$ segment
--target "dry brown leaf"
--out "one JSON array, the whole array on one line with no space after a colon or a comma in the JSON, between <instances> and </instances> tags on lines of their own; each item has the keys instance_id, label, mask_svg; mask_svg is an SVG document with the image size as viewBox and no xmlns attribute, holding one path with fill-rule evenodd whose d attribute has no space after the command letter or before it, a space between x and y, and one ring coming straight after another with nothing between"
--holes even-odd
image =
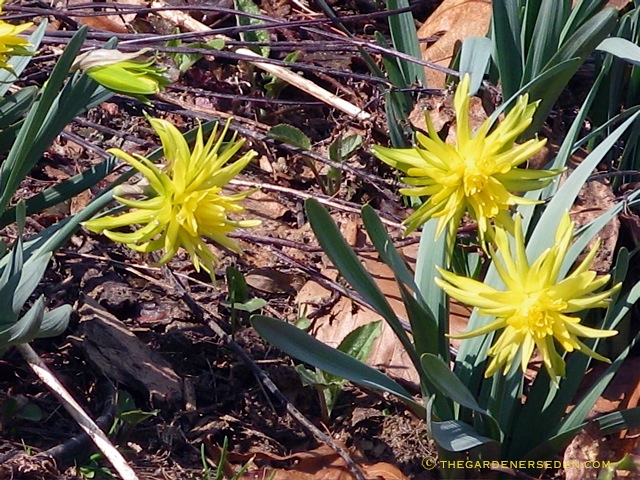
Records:
<instances>
[{"instance_id":1,"label":"dry brown leaf","mask_svg":"<svg viewBox=\"0 0 640 480\"><path fill-rule=\"evenodd\" d=\"M453 104L453 92L446 90L443 96L431 96L420 101L414 107L409 116L409 120L414 128L427 132L427 127L425 118L425 114L429 115L436 131L440 132L444 129L447 129L446 143L456 145L456 124L455 112ZM483 105L482 99L475 96L470 99L468 114L469 129L476 132L488 117Z\"/></svg>"},{"instance_id":2,"label":"dry brown leaf","mask_svg":"<svg viewBox=\"0 0 640 480\"><path fill-rule=\"evenodd\" d=\"M258 268L252 270L246 274L245 279L247 284L251 287L263 292L278 294L293 294L300 290L304 279L301 275L290 274L271 268Z\"/></svg>"},{"instance_id":3,"label":"dry brown leaf","mask_svg":"<svg viewBox=\"0 0 640 480\"><path fill-rule=\"evenodd\" d=\"M342 297L334 306L328 314L315 320L313 332L317 339L335 348L348 333L361 326L381 319L380 315L366 308L359 306L347 298ZM392 377L402 379L415 385L419 383L417 372L413 369L408 355L389 326L383 321L381 334L375 342L370 356L367 363L375 368L380 369ZM317 305L317 300L330 298L330 292L311 280L301 290L297 302ZM394 306L394 311L405 310L398 303L397 299L390 299L390 303ZM329 276L333 273L330 269L321 273ZM387 278L382 283L388 283L392 281ZM397 290L393 295L398 295Z\"/></svg>"},{"instance_id":4,"label":"dry brown leaf","mask_svg":"<svg viewBox=\"0 0 640 480\"><path fill-rule=\"evenodd\" d=\"M360 326L381 319L380 315L355 303L347 298L341 298L326 315L316 319L313 328L313 333L317 339L333 347L337 347L347 334ZM383 321L381 336L375 342L367 363L394 378L403 380L414 385L419 385L419 377L412 364L409 356L391 328ZM407 314L392 272L387 265L379 259L377 253L362 253L357 253L366 270L370 273L398 316L406 320ZM315 308L327 302L331 297L331 292L314 281L308 281L298 293L297 300L298 305L309 305ZM450 319L450 329L452 333L461 333L465 331L470 309L452 301ZM362 230L353 226L357 223L352 221L341 227L351 246L361 246L365 243L362 239ZM418 245L414 244L399 250L412 269L415 265ZM337 278L337 272L332 266L323 270L322 274L333 279ZM459 341L454 341L454 346L459 345Z\"/></svg>"},{"instance_id":5,"label":"dry brown leaf","mask_svg":"<svg viewBox=\"0 0 640 480\"><path fill-rule=\"evenodd\" d=\"M576 436L566 448L563 459L563 463L572 467L564 469L565 480L595 480L598 475L598 469L591 468L587 468L588 463L597 460L605 460L609 453L606 445L600 441L602 436L597 423L593 422L588 424L582 432Z\"/></svg>"},{"instance_id":6,"label":"dry brown leaf","mask_svg":"<svg viewBox=\"0 0 640 480\"><path fill-rule=\"evenodd\" d=\"M429 17L418 30L418 38L425 39L440 36L434 44L422 43L422 59L431 62L443 67L449 66L458 47L457 43L469 37L486 35L488 31L492 14L490 0L444 0L440 5ZM427 80L427 85L431 88L437 88L441 89L445 87L445 74L428 67L425 69ZM627 6L630 0L609 0L606 5L621 10Z\"/></svg>"},{"instance_id":7,"label":"dry brown leaf","mask_svg":"<svg viewBox=\"0 0 640 480\"><path fill-rule=\"evenodd\" d=\"M123 14L98 16L86 16L70 17L79 23L99 30L103 30L115 33L130 33L128 26L135 18L137 14ZM110 0L106 0L107 3L117 3L135 6L142 8L147 6L145 1L139 0L119 0L116 2ZM66 7L74 5L86 5L87 2L80 0L66 0ZM94 2L97 3L104 3L102 2Z\"/></svg>"},{"instance_id":8,"label":"dry brown leaf","mask_svg":"<svg viewBox=\"0 0 640 480\"><path fill-rule=\"evenodd\" d=\"M457 43L468 37L477 36L485 36L488 31L491 14L491 0L444 0L419 29L418 38L428 38L438 35L442 35L435 43L423 46L422 57L425 60L444 67L448 67L452 60ZM445 74L430 68L426 68L427 85L431 88L445 88Z\"/></svg>"},{"instance_id":9,"label":"dry brown leaf","mask_svg":"<svg viewBox=\"0 0 640 480\"><path fill-rule=\"evenodd\" d=\"M607 7L613 7L618 9L619 10L626 8L631 2L632 4L632 0L608 0L606 4ZM574 0L574 6L576 2L577 3L578 0Z\"/></svg>"},{"instance_id":10,"label":"dry brown leaf","mask_svg":"<svg viewBox=\"0 0 640 480\"><path fill-rule=\"evenodd\" d=\"M583 226L594 220L611 209L616 203L615 196L609 184L606 180L594 180L586 183L581 189L574 205L570 212L572 218L578 226ZM611 269L614 259L615 249L618 239L620 227L620 220L615 216L600 232L597 237L601 240L601 244L591 269L596 271L600 274L607 274ZM589 245L591 246L596 240Z\"/></svg>"},{"instance_id":11,"label":"dry brown leaf","mask_svg":"<svg viewBox=\"0 0 640 480\"><path fill-rule=\"evenodd\" d=\"M330 447L323 445L311 451L292 453L294 454L283 456L267 452L256 452L244 454L228 453L227 458L228 463L237 463L241 465L252 459L254 463L260 465L260 469L248 471L242 478L250 479L263 478L272 478L276 480L352 480L353 476L347 466L345 461ZM367 479L376 480L405 480L408 478L396 467L385 462L371 463L365 462L359 455L353 454L353 459ZM212 443L209 437L205 441L205 445L210 456L215 459L220 457L220 448ZM294 465L290 468L281 468L285 465ZM232 470L230 465L226 465L228 470Z\"/></svg>"},{"instance_id":12,"label":"dry brown leaf","mask_svg":"<svg viewBox=\"0 0 640 480\"><path fill-rule=\"evenodd\" d=\"M630 210L626 210L619 215L621 223L625 230L628 234L632 241L634 246L640 245L640 216L634 212Z\"/></svg>"}]
</instances>

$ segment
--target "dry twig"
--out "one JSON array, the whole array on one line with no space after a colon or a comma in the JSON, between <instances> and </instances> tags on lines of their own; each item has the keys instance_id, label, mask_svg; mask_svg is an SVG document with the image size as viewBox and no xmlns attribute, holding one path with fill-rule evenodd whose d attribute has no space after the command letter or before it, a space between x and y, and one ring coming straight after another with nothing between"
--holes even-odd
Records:
<instances>
[{"instance_id":1,"label":"dry twig","mask_svg":"<svg viewBox=\"0 0 640 480\"><path fill-rule=\"evenodd\" d=\"M273 64L260 61L262 57L254 52L246 48L237 48L236 53L255 58L255 60L249 60L253 65L275 76L300 89L312 96L341 111L353 116L359 120L368 120L371 115L360 108L320 87L309 80L295 73L288 69ZM157 12L158 15L189 31L198 32L209 32L211 29L182 11L174 11L162 10ZM166 7L165 1L157 0L152 2L151 7L156 8Z\"/></svg>"},{"instance_id":2,"label":"dry twig","mask_svg":"<svg viewBox=\"0 0 640 480\"><path fill-rule=\"evenodd\" d=\"M137 475L118 451L111 443L104 433L88 415L64 387L29 344L23 344L16 347L21 355L41 381L47 386L58 399L66 410L88 435L121 477L124 480L138 480Z\"/></svg>"}]
</instances>

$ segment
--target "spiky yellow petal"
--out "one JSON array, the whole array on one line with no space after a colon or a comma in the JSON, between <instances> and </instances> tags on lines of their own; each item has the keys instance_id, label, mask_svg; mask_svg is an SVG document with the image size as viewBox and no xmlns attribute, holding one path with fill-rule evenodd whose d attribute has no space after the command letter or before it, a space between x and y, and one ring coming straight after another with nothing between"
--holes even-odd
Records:
<instances>
[{"instance_id":1,"label":"spiky yellow petal","mask_svg":"<svg viewBox=\"0 0 640 480\"><path fill-rule=\"evenodd\" d=\"M510 210L513 205L537 203L514 194L543 188L551 183L560 170L529 170L517 168L542 148L547 140L533 139L519 145L514 142L531 123L537 103L529 104L527 95L520 97L516 104L500 123L488 134L490 123L488 119L473 135L469 125L469 92L470 76L464 75L453 97L457 124L456 146L448 144L440 139L428 114L426 116L428 135L416 133L417 147L410 149L395 149L374 145L373 152L382 161L406 174L402 181L417 188L400 189L403 195L428 198L405 222L408 234L432 218L439 218L437 236L447 228L453 231L466 211L477 222L480 239L485 246L485 237L493 237L495 227L511 229Z\"/></svg>"},{"instance_id":2,"label":"spiky yellow petal","mask_svg":"<svg viewBox=\"0 0 640 480\"><path fill-rule=\"evenodd\" d=\"M248 164L255 155L252 150L224 166L237 152L245 140L235 141L235 137L224 145L222 139L228 128L229 122L219 136L215 128L205 145L201 127L197 132L195 145L191 151L181 132L169 122L159 119L150 119L151 124L161 140L166 162L163 170L144 157L130 155L118 149L108 151L133 166L146 178L155 197L141 199L129 199L116 196L116 200L133 210L118 216L105 216L88 221L83 225L89 230L104 234L112 240L124 244L137 251L146 253L163 250L160 264L170 261L181 248L187 251L196 270L203 268L211 273L218 259L201 238L208 238L220 246L239 253L241 248L227 235L236 229L256 226L261 223L257 220L233 220L227 215L243 213L245 209L239 202L255 190L229 195L222 194L222 188ZM115 231L121 227L140 227L128 232Z\"/></svg>"},{"instance_id":3,"label":"spiky yellow petal","mask_svg":"<svg viewBox=\"0 0 640 480\"><path fill-rule=\"evenodd\" d=\"M580 324L580 318L567 315L588 309L606 307L612 293L620 288L619 284L605 291L595 292L609 282L609 274L596 279L596 273L589 270L595 256L595 249L568 275L563 280L558 278L572 240L574 225L566 212L556 231L554 245L543 252L531 263L526 256L521 217L516 217L514 242L510 244L506 233L502 230L496 230L495 240L498 250L490 249L490 255L505 286L505 290L499 290L476 281L440 269L441 279L436 279L436 283L451 297L471 306L478 307L481 314L496 316L494 320L470 332L450 337L463 339L484 335L497 330L504 329L488 352L493 357L484 375L488 377L502 369L505 374L510 370L519 350L521 354L521 368L525 371L536 346L542 357L544 366L555 384L558 376L564 375L565 363L556 350L556 343L567 352L578 350L596 359L607 360L582 343L578 337L603 338L615 335L617 331L595 329Z\"/></svg>"}]
</instances>

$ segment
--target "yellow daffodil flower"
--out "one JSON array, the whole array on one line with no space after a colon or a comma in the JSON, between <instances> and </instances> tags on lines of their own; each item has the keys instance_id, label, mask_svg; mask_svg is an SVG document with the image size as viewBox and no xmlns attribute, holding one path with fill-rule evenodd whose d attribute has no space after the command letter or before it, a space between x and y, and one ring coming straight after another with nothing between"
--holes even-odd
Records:
<instances>
[{"instance_id":1,"label":"yellow daffodil flower","mask_svg":"<svg viewBox=\"0 0 640 480\"><path fill-rule=\"evenodd\" d=\"M151 49L144 49L136 52L126 53L111 49L99 49L87 52L77 57L72 66L72 71L81 70L99 84L115 92L132 96L146 103L149 101L144 96L160 92L171 80L164 75L166 69L155 66L155 59L143 60L136 60L142 55Z\"/></svg>"},{"instance_id":2,"label":"yellow daffodil flower","mask_svg":"<svg viewBox=\"0 0 640 480\"><path fill-rule=\"evenodd\" d=\"M514 142L531 123L537 103L528 104L528 95L520 96L516 104L494 130L489 134L490 120L486 120L474 135L470 132L469 113L470 97L469 92L470 76L465 74L455 93L454 104L456 115L456 146L448 144L440 139L428 114L426 118L428 136L418 132L415 137L420 145L409 149L396 149L379 146L373 146L374 154L382 161L406 174L402 180L415 188L402 188L400 194L417 197L429 197L405 222L408 234L418 228L431 218L439 218L437 236L448 226L449 240L453 241L455 233L465 211L477 221L480 240L484 246L486 233L492 234L492 223L513 232L513 224L510 209L513 205L536 203L513 194L542 188L548 185L560 171L556 170L541 171L515 168L525 162L545 145L546 140L531 139L519 145Z\"/></svg>"},{"instance_id":3,"label":"yellow daffodil flower","mask_svg":"<svg viewBox=\"0 0 640 480\"><path fill-rule=\"evenodd\" d=\"M555 341L567 352L578 350L598 360L610 362L585 345L578 337L601 338L613 336L617 331L590 328L580 324L580 319L570 314L588 309L606 307L611 294L620 288L619 284L608 290L595 293L609 281L610 275L599 276L589 269L595 257L599 244L595 245L581 263L564 279L557 278L572 240L574 224L565 213L556 233L554 246L545 250L531 265L527 259L520 215L515 219L515 252L511 249L507 233L500 229L496 230L495 240L499 254L490 246L490 253L497 271L505 286L505 290L501 291L477 281L439 269L442 279L434 280L449 296L471 306L478 307L480 314L497 317L493 321L470 332L450 337L462 339L483 335L501 329L505 329L487 353L493 357L484 375L488 378L504 366L504 375L509 371L518 351L521 351L521 367L525 372L535 347L540 352L545 366L554 384L557 376L565 376L565 362L556 350Z\"/></svg>"},{"instance_id":4,"label":"yellow daffodil flower","mask_svg":"<svg viewBox=\"0 0 640 480\"><path fill-rule=\"evenodd\" d=\"M242 249L226 235L239 227L254 227L261 223L257 220L231 220L227 214L239 214L245 211L239 202L255 190L224 196L221 189L233 178L243 170L256 154L251 150L235 161L228 163L244 144L244 139L236 140L235 134L228 143L222 143L230 123L217 136L217 125L205 145L201 128L198 129L195 144L191 152L185 139L174 125L164 120L151 118L150 123L162 141L166 164L165 168L160 168L146 158L139 155L133 156L119 149L110 149L109 153L122 159L138 170L147 179L151 192L150 199L129 199L119 195L128 191L126 187L117 187L115 198L124 205L133 209L129 212L118 216L105 216L88 221L83 225L91 231L103 234L115 242L122 243L139 252L165 251L158 263L163 264L171 260L181 247L188 252L196 269L202 267L211 274L218 259L204 241L203 237L210 239L220 246L239 253ZM133 232L120 232L121 227L143 225Z\"/></svg>"},{"instance_id":5,"label":"yellow daffodil flower","mask_svg":"<svg viewBox=\"0 0 640 480\"><path fill-rule=\"evenodd\" d=\"M0 68L12 71L11 67L7 63L10 56L23 56L32 55L34 52L28 49L30 45L27 39L17 36L34 25L30 22L19 25L13 25L0 20ZM2 12L2 8L4 0L0 1L0 15Z\"/></svg>"}]
</instances>

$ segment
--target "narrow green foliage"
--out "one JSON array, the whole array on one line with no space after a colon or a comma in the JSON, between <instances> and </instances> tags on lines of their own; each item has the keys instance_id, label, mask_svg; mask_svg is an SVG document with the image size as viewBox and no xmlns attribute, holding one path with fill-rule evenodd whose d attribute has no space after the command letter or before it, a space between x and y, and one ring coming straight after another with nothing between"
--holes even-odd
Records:
<instances>
[{"instance_id":1,"label":"narrow green foliage","mask_svg":"<svg viewBox=\"0 0 640 480\"><path fill-rule=\"evenodd\" d=\"M315 372L308 369L301 365L294 367L300 376L303 385L311 385L318 390L323 419L325 422L329 422L332 411L340 395L348 381L339 376L333 375L316 368ZM376 321L358 327L349 333L341 342L338 346L337 350L346 354L359 361L365 362L371 353L374 342L381 334L381 321Z\"/></svg>"},{"instance_id":2,"label":"narrow green foliage","mask_svg":"<svg viewBox=\"0 0 640 480\"><path fill-rule=\"evenodd\" d=\"M540 83L538 88L530 89L530 101L542 100L533 121L522 138L530 138L538 132L569 80L603 39L611 33L616 25L617 11L613 8L602 9L602 2L581 2L572 8L570 0L494 0L492 4L492 17L491 38L493 42L493 57L505 98L511 98L522 87L546 72L571 59L578 59L572 66Z\"/></svg>"}]
</instances>

